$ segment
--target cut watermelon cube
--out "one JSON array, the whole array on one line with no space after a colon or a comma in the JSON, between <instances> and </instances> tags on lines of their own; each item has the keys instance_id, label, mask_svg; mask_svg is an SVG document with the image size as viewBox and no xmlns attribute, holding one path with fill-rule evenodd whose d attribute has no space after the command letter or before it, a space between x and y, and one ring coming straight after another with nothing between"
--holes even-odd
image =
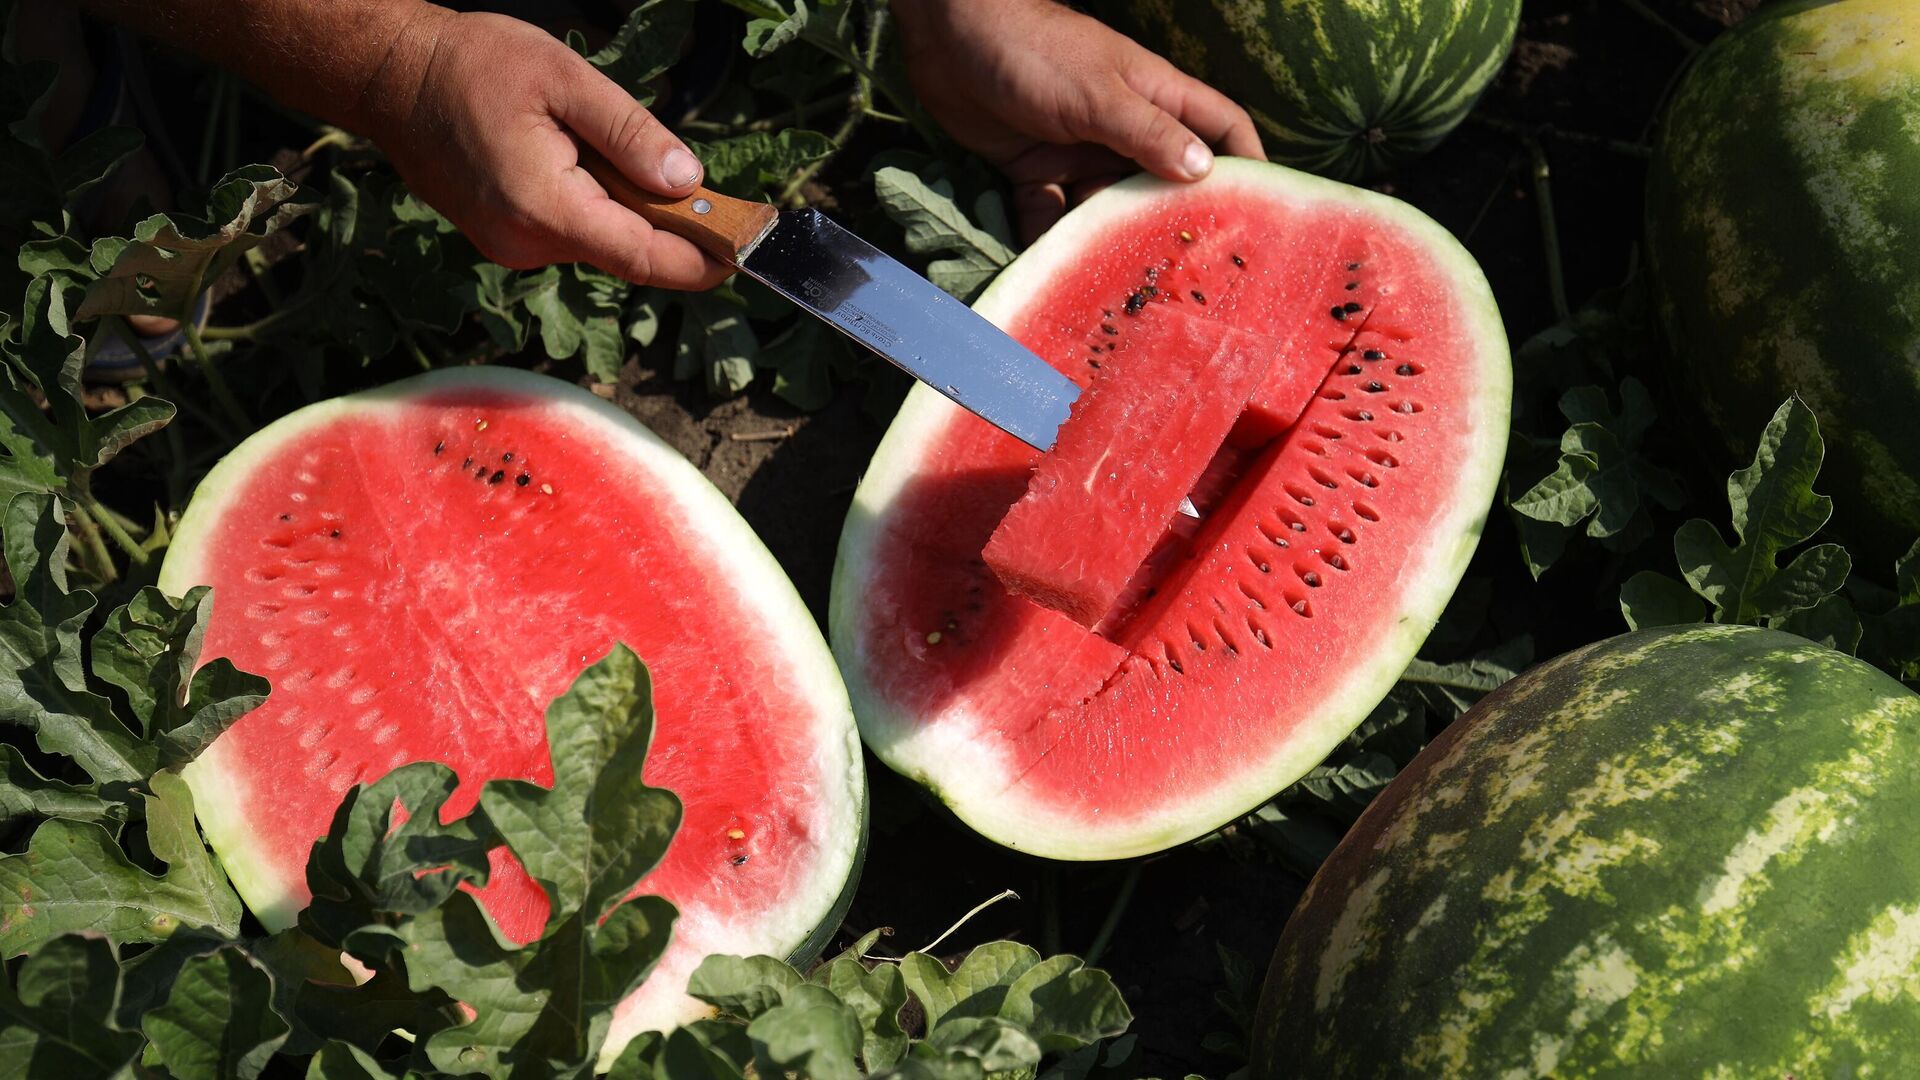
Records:
<instances>
[{"instance_id":1,"label":"cut watermelon cube","mask_svg":"<svg viewBox=\"0 0 1920 1080\"><path fill-rule=\"evenodd\" d=\"M1011 592L1093 628L1114 605L1216 453L1274 361L1274 343L1266 338L1155 305L1140 311L1123 348L1109 354L1061 428L1053 448L1039 459L1024 497L1007 512L983 551L985 562Z\"/></svg>"}]
</instances>

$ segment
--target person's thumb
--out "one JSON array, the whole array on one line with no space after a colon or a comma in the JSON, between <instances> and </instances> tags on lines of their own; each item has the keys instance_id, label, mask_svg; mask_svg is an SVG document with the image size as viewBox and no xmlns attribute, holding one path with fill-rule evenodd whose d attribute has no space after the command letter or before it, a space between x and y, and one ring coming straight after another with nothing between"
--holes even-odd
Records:
<instances>
[{"instance_id":1,"label":"person's thumb","mask_svg":"<svg viewBox=\"0 0 1920 1080\"><path fill-rule=\"evenodd\" d=\"M1203 179L1212 170L1214 155L1205 143L1171 114L1129 88L1124 88L1096 112L1093 129L1078 134L1085 140L1104 145L1162 178L1181 181Z\"/></svg>"},{"instance_id":2,"label":"person's thumb","mask_svg":"<svg viewBox=\"0 0 1920 1080\"><path fill-rule=\"evenodd\" d=\"M698 159L648 111L620 87L581 60L556 96L553 118L587 144L600 152L634 183L661 196L684 196L699 183L704 172Z\"/></svg>"}]
</instances>

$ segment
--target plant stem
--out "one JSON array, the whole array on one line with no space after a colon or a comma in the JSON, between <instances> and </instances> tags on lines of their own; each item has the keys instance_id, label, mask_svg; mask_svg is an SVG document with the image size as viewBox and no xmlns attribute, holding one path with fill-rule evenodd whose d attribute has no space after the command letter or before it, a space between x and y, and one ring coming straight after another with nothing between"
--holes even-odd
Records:
<instances>
[{"instance_id":1,"label":"plant stem","mask_svg":"<svg viewBox=\"0 0 1920 1080\"><path fill-rule=\"evenodd\" d=\"M84 515L108 535L128 556L134 563L144 566L149 562L150 557L116 519L116 515L109 512L89 493L77 496L76 515Z\"/></svg>"},{"instance_id":2,"label":"plant stem","mask_svg":"<svg viewBox=\"0 0 1920 1080\"><path fill-rule=\"evenodd\" d=\"M1113 902L1094 939L1083 958L1088 966L1094 966L1107 948L1121 920L1137 886L1142 872L1143 864L1136 862L1128 868Z\"/></svg>"},{"instance_id":3,"label":"plant stem","mask_svg":"<svg viewBox=\"0 0 1920 1080\"><path fill-rule=\"evenodd\" d=\"M1551 300L1557 320L1566 321L1572 315L1567 296L1561 250L1550 184L1550 165L1544 149L1537 140L1527 139L1526 144L1532 163L1531 175L1533 179Z\"/></svg>"},{"instance_id":4,"label":"plant stem","mask_svg":"<svg viewBox=\"0 0 1920 1080\"><path fill-rule=\"evenodd\" d=\"M215 143L231 78L224 70L216 70L213 74L213 81L203 133L203 139L197 162L196 180L203 188L209 186Z\"/></svg>"},{"instance_id":5,"label":"plant stem","mask_svg":"<svg viewBox=\"0 0 1920 1080\"><path fill-rule=\"evenodd\" d=\"M92 569L101 582L109 583L118 579L118 571L101 537L98 525L82 504L75 501L72 505L72 515L83 540L82 548L87 554Z\"/></svg>"},{"instance_id":6,"label":"plant stem","mask_svg":"<svg viewBox=\"0 0 1920 1080\"><path fill-rule=\"evenodd\" d=\"M145 345L122 317L110 316L106 321L139 358L149 382L161 392L161 396L175 405L176 409L187 412L212 429L219 431L219 425L197 405L177 393ZM185 453L179 429L170 422L164 430L169 459L168 480L169 505L177 505L184 491L185 481L184 469Z\"/></svg>"},{"instance_id":7,"label":"plant stem","mask_svg":"<svg viewBox=\"0 0 1920 1080\"><path fill-rule=\"evenodd\" d=\"M1041 882L1043 917L1041 936L1042 952L1050 956L1059 954L1062 950L1062 939L1060 922L1059 873L1056 867L1047 865L1042 868Z\"/></svg>"},{"instance_id":8,"label":"plant stem","mask_svg":"<svg viewBox=\"0 0 1920 1080\"><path fill-rule=\"evenodd\" d=\"M1649 22L1662 29L1690 54L1697 53L1702 50L1702 45L1663 16L1650 8L1641 0L1622 0L1623 5Z\"/></svg>"},{"instance_id":9,"label":"plant stem","mask_svg":"<svg viewBox=\"0 0 1920 1080\"><path fill-rule=\"evenodd\" d=\"M250 431L251 423L245 411L208 355L193 313L194 304L201 291L206 267L204 263L195 271L180 319L194 360L206 380L215 399L239 432Z\"/></svg>"}]
</instances>

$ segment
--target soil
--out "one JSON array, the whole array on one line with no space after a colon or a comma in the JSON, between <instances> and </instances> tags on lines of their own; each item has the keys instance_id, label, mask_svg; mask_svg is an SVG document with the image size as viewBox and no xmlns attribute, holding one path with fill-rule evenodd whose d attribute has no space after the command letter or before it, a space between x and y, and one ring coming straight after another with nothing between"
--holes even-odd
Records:
<instances>
[{"instance_id":1,"label":"soil","mask_svg":"<svg viewBox=\"0 0 1920 1080\"><path fill-rule=\"evenodd\" d=\"M1627 279L1635 264L1646 150L1659 105L1688 54L1681 35L1702 43L1752 9L1748 0L1646 0L1647 15L1618 0L1528 0L1512 59L1471 120L1431 155L1372 185L1412 203L1456 233L1485 268L1515 345L1557 321L1541 221L1541 195L1550 192L1566 295L1573 304ZM1250 963L1256 983L1305 880L1277 865L1246 861L1235 847L1201 844L1129 865L1048 865L983 843L872 759L873 831L864 880L835 949L876 925L894 928L881 950L902 951L930 943L974 905L1010 888L1018 895L982 911L941 945L943 954L1002 936L1069 951L1087 951L1108 919L1118 917L1100 964L1112 973L1134 1010L1141 1075L1224 1074L1240 1063L1201 1048L1209 1032L1235 1036L1234 1023L1214 999L1228 988L1216 946ZM885 429L862 406L862 386L842 386L826 410L800 414L759 385L743 397L711 402L699 387L672 380L666 367L635 360L624 371L613 398L698 463L760 533L823 625L840 525L864 466ZM1530 604L1587 606L1588 599L1538 588ZM1529 141L1539 144L1546 175L1537 182ZM1116 902L1130 879L1136 884L1123 908Z\"/></svg>"}]
</instances>

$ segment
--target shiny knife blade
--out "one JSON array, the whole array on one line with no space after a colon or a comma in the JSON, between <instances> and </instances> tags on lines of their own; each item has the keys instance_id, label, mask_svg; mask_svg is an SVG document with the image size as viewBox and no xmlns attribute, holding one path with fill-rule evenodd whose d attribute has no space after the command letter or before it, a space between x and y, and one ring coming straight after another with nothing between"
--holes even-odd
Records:
<instances>
[{"instance_id":1,"label":"shiny knife blade","mask_svg":"<svg viewBox=\"0 0 1920 1080\"><path fill-rule=\"evenodd\" d=\"M1077 385L969 307L817 211L782 211L769 231L737 257L739 268L952 400L1039 450L1049 449L1080 390Z\"/></svg>"}]
</instances>

